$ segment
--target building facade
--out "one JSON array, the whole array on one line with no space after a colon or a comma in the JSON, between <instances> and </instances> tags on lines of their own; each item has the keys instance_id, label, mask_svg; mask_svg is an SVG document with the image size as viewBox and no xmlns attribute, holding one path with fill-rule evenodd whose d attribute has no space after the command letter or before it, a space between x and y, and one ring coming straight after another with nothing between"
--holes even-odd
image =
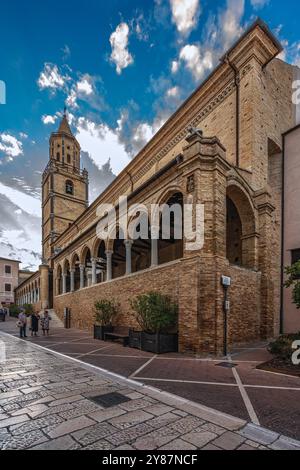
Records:
<instances>
[{"instance_id":1,"label":"building facade","mask_svg":"<svg viewBox=\"0 0 300 470\"><path fill-rule=\"evenodd\" d=\"M101 298L115 299L121 305L117 324L138 327L129 303L132 296L154 290L170 295L179 307L179 351L218 354L222 352L224 341L224 289L221 283L221 275L230 276L228 324L229 345L273 337L280 331L281 244L282 157L282 134L295 125L296 111L292 101L292 86L296 68L276 58L282 47L263 22L257 21L227 53L214 71L171 117L151 140L98 198L87 208L87 173L80 173L79 148L64 116L59 132L50 138L50 162L43 177L43 264L38 275L41 287L47 282L50 293L40 304L52 305L59 316L63 316L64 308L71 308L72 324L80 328L92 328L94 302ZM97 210L103 204L112 204L120 216L119 199L126 195L129 204L142 204L150 211L152 204L189 206L195 230L198 204L204 206L204 245L190 251L186 238L175 240L173 226L168 240L163 239L160 226L148 228L160 232L159 239L124 239L120 225L115 227L117 238L102 239L97 236L97 224L102 220ZM62 156L63 137L74 150L75 158L72 169L66 171ZM74 192L69 191L69 179Z\"/></svg>"},{"instance_id":2,"label":"building facade","mask_svg":"<svg viewBox=\"0 0 300 470\"><path fill-rule=\"evenodd\" d=\"M282 267L289 266L300 260L300 186L299 182L300 174L300 127L299 125L285 133L283 143L284 147L283 172L284 189L283 198L283 212L284 216L283 225L283 245L282 258L283 260ZM300 331L300 312L292 302L292 290L283 288L282 297L282 316L283 328L286 333L292 333Z\"/></svg>"},{"instance_id":3,"label":"building facade","mask_svg":"<svg viewBox=\"0 0 300 470\"><path fill-rule=\"evenodd\" d=\"M19 283L19 267L20 261L13 260L4 258L0 258L0 304L4 307L8 307L15 303L15 296L14 292Z\"/></svg>"}]
</instances>

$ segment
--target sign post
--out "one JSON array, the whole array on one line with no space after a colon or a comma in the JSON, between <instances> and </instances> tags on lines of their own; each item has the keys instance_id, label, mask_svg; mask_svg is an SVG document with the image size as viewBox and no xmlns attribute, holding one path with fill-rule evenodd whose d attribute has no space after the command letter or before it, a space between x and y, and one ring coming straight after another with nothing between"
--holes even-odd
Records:
<instances>
[{"instance_id":1,"label":"sign post","mask_svg":"<svg viewBox=\"0 0 300 470\"><path fill-rule=\"evenodd\" d=\"M231 285L231 278L226 276L222 276L221 278L221 282L224 289L224 302L223 306L224 314L224 336L223 353L224 357L226 357L228 353L228 313L230 309L230 305L229 296L228 292Z\"/></svg>"}]
</instances>

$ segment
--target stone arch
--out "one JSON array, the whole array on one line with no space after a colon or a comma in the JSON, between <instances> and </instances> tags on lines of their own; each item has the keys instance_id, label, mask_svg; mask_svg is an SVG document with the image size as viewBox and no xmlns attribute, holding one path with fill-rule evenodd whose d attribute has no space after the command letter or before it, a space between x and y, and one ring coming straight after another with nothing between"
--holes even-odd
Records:
<instances>
[{"instance_id":1,"label":"stone arch","mask_svg":"<svg viewBox=\"0 0 300 470\"><path fill-rule=\"evenodd\" d=\"M80 263L80 257L77 252L75 252L71 255L70 260L70 265L71 269L75 269L75 265L77 262Z\"/></svg>"},{"instance_id":2,"label":"stone arch","mask_svg":"<svg viewBox=\"0 0 300 470\"><path fill-rule=\"evenodd\" d=\"M74 280L74 289L75 291L80 289L80 258L77 252L74 252L70 258L70 268L72 272L73 270Z\"/></svg>"},{"instance_id":3,"label":"stone arch","mask_svg":"<svg viewBox=\"0 0 300 470\"><path fill-rule=\"evenodd\" d=\"M242 185L236 183L232 183L227 186L226 199L227 214L226 221L226 255L231 264L239 265L248 268L256 269L257 261L257 237L255 208L250 196L246 190Z\"/></svg>"},{"instance_id":4,"label":"stone arch","mask_svg":"<svg viewBox=\"0 0 300 470\"><path fill-rule=\"evenodd\" d=\"M92 259L91 250L89 246L85 245L82 250L81 252L80 259L80 265L85 268L83 268L83 287L87 287L91 285L92 281Z\"/></svg>"},{"instance_id":5,"label":"stone arch","mask_svg":"<svg viewBox=\"0 0 300 470\"><path fill-rule=\"evenodd\" d=\"M58 264L56 270L56 295L61 295L62 293L62 276L63 270L61 264Z\"/></svg>"},{"instance_id":6,"label":"stone arch","mask_svg":"<svg viewBox=\"0 0 300 470\"><path fill-rule=\"evenodd\" d=\"M181 211L176 218L174 213L171 213L170 220L170 234L169 238L166 238L165 229L163 229L162 224L163 218L161 214L160 218L158 248L158 264L163 264L169 262L174 261L183 257L184 245L183 241L184 233L183 216L184 194L179 186L174 186L167 189L161 196L158 203L160 205L164 204L170 206L177 205L181 206Z\"/></svg>"}]
</instances>

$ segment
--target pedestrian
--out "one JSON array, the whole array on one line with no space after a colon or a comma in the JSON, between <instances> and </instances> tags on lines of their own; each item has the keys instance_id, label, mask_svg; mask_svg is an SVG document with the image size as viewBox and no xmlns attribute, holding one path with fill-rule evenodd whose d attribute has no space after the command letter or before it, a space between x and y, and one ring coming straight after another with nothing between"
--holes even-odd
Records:
<instances>
[{"instance_id":1,"label":"pedestrian","mask_svg":"<svg viewBox=\"0 0 300 470\"><path fill-rule=\"evenodd\" d=\"M43 334L44 337L47 333L47 336L49 336L49 330L51 318L49 315L49 314L48 310L45 310L44 315L41 320L41 323Z\"/></svg>"},{"instance_id":2,"label":"pedestrian","mask_svg":"<svg viewBox=\"0 0 300 470\"><path fill-rule=\"evenodd\" d=\"M27 337L26 332L27 321L27 317L24 310L22 310L19 315L18 318L17 326L20 328L20 338L25 338Z\"/></svg>"},{"instance_id":3,"label":"pedestrian","mask_svg":"<svg viewBox=\"0 0 300 470\"><path fill-rule=\"evenodd\" d=\"M37 336L38 331L39 327L39 323L40 317L37 313L33 312L31 316L31 336Z\"/></svg>"}]
</instances>

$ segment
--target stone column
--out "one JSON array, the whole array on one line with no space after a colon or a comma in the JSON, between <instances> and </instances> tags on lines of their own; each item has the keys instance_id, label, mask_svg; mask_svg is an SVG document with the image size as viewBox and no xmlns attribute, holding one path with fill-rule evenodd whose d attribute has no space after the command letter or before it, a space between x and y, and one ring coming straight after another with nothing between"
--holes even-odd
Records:
<instances>
[{"instance_id":1,"label":"stone column","mask_svg":"<svg viewBox=\"0 0 300 470\"><path fill-rule=\"evenodd\" d=\"M62 275L62 293L65 294L66 294L66 289L67 291L66 286L67 276L64 272Z\"/></svg>"},{"instance_id":2,"label":"stone column","mask_svg":"<svg viewBox=\"0 0 300 470\"><path fill-rule=\"evenodd\" d=\"M85 269L85 265L80 265L80 289L83 289L84 287L84 277Z\"/></svg>"},{"instance_id":3,"label":"stone column","mask_svg":"<svg viewBox=\"0 0 300 470\"><path fill-rule=\"evenodd\" d=\"M95 285L97 282L97 271L96 273L97 265L97 259L93 259L95 258L91 259L92 265L92 285Z\"/></svg>"},{"instance_id":4,"label":"stone column","mask_svg":"<svg viewBox=\"0 0 300 470\"><path fill-rule=\"evenodd\" d=\"M108 250L107 252L106 250L107 264L107 281L111 281L112 279L112 261L113 251Z\"/></svg>"},{"instance_id":5,"label":"stone column","mask_svg":"<svg viewBox=\"0 0 300 470\"><path fill-rule=\"evenodd\" d=\"M131 240L125 240L124 242L126 250L126 273L124 274L128 275L132 273L132 263L131 250L133 243L133 241Z\"/></svg>"},{"instance_id":6,"label":"stone column","mask_svg":"<svg viewBox=\"0 0 300 470\"><path fill-rule=\"evenodd\" d=\"M155 267L158 266L158 238L157 236L159 233L159 227L151 227L151 267ZM157 238L153 238L153 237L157 237Z\"/></svg>"},{"instance_id":7,"label":"stone column","mask_svg":"<svg viewBox=\"0 0 300 470\"><path fill-rule=\"evenodd\" d=\"M70 291L73 292L74 292L75 288L75 269L71 269L70 272Z\"/></svg>"},{"instance_id":8,"label":"stone column","mask_svg":"<svg viewBox=\"0 0 300 470\"><path fill-rule=\"evenodd\" d=\"M41 265L39 268L40 273L41 299L41 308L48 308L49 306L49 269L48 265Z\"/></svg>"}]
</instances>

